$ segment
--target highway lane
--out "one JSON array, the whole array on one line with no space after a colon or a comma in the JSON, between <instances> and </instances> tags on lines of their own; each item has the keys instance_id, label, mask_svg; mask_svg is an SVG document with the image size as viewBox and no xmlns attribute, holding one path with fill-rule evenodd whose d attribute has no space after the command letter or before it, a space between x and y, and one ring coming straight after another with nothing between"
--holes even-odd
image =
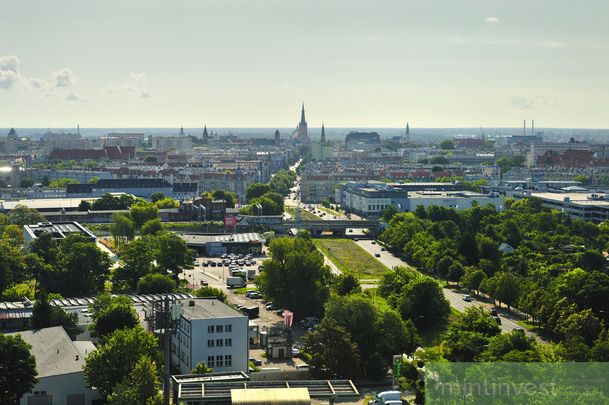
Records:
<instances>
[{"instance_id":1,"label":"highway lane","mask_svg":"<svg viewBox=\"0 0 609 405\"><path fill-rule=\"evenodd\" d=\"M359 240L356 243L373 256L379 254L380 257L375 257L379 261L387 267L391 269L397 266L412 267L408 264L388 251L383 251L383 246L377 242L372 240ZM464 301L463 298L466 294L454 291L448 288L444 287L442 288L444 295L452 307L461 312L464 312L466 308L474 306L482 306L490 310L495 307L488 303L477 301L474 297L471 302ZM527 334L541 340L537 335L527 330L517 323L513 314L509 313L505 308L498 308L498 313L502 321L501 328L503 332L510 332L515 329L525 329Z\"/></svg>"}]
</instances>

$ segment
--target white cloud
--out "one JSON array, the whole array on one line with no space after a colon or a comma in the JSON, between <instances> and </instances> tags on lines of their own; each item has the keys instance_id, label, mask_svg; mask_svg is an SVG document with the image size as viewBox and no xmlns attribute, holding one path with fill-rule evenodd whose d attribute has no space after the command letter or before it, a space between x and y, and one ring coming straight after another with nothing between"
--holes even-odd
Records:
<instances>
[{"instance_id":1,"label":"white cloud","mask_svg":"<svg viewBox=\"0 0 609 405\"><path fill-rule=\"evenodd\" d=\"M485 22L489 24L495 24L499 23L499 19L496 17L489 16L484 19Z\"/></svg>"},{"instance_id":2,"label":"white cloud","mask_svg":"<svg viewBox=\"0 0 609 405\"><path fill-rule=\"evenodd\" d=\"M527 110L531 108L533 104L532 100L519 96L515 96L510 98L510 101L513 107L524 110Z\"/></svg>"},{"instance_id":3,"label":"white cloud","mask_svg":"<svg viewBox=\"0 0 609 405\"><path fill-rule=\"evenodd\" d=\"M65 100L69 102L82 102L86 101L86 100L73 91L72 91L66 95Z\"/></svg>"},{"instance_id":4,"label":"white cloud","mask_svg":"<svg viewBox=\"0 0 609 405\"><path fill-rule=\"evenodd\" d=\"M140 73L131 73L129 80L125 83L119 86L111 86L104 89L103 93L108 94L117 94L121 93L126 94L132 94L138 97L148 99L155 98L149 91L142 88L139 85L144 83L148 81L146 73L142 72Z\"/></svg>"},{"instance_id":5,"label":"white cloud","mask_svg":"<svg viewBox=\"0 0 609 405\"><path fill-rule=\"evenodd\" d=\"M0 88L9 89L13 87L20 79L19 66L20 62L18 58L13 55L8 56L0 56Z\"/></svg>"},{"instance_id":6,"label":"white cloud","mask_svg":"<svg viewBox=\"0 0 609 405\"><path fill-rule=\"evenodd\" d=\"M145 72L142 72L138 73L131 73L130 77L134 82L139 83L144 83L148 81L148 78L146 73Z\"/></svg>"},{"instance_id":7,"label":"white cloud","mask_svg":"<svg viewBox=\"0 0 609 405\"><path fill-rule=\"evenodd\" d=\"M56 71L52 73L53 79L54 77L56 87L68 87L73 84L77 83L78 79L73 76L71 69L66 67Z\"/></svg>"}]
</instances>

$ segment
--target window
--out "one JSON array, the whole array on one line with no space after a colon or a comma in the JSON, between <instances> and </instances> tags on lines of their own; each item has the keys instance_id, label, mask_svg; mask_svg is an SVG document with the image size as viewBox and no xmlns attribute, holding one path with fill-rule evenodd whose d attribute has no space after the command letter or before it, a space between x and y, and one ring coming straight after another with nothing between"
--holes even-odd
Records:
<instances>
[{"instance_id":1,"label":"window","mask_svg":"<svg viewBox=\"0 0 609 405\"><path fill-rule=\"evenodd\" d=\"M228 347L231 347L232 345L232 339L230 338L226 338L228 339L225 339L224 345Z\"/></svg>"},{"instance_id":2,"label":"window","mask_svg":"<svg viewBox=\"0 0 609 405\"><path fill-rule=\"evenodd\" d=\"M218 347L222 347L223 345L223 340L221 339L217 339L216 342L216 346Z\"/></svg>"},{"instance_id":3,"label":"window","mask_svg":"<svg viewBox=\"0 0 609 405\"><path fill-rule=\"evenodd\" d=\"M215 367L214 356L208 356L207 359L207 366L211 368Z\"/></svg>"},{"instance_id":4,"label":"window","mask_svg":"<svg viewBox=\"0 0 609 405\"><path fill-rule=\"evenodd\" d=\"M230 333L232 332L232 324L229 324L225 325L225 332Z\"/></svg>"},{"instance_id":5,"label":"window","mask_svg":"<svg viewBox=\"0 0 609 405\"><path fill-rule=\"evenodd\" d=\"M225 367L231 367L232 365L232 355L225 355L224 358Z\"/></svg>"},{"instance_id":6,"label":"window","mask_svg":"<svg viewBox=\"0 0 609 405\"><path fill-rule=\"evenodd\" d=\"M208 333L214 333L214 325L208 325Z\"/></svg>"},{"instance_id":7,"label":"window","mask_svg":"<svg viewBox=\"0 0 609 405\"><path fill-rule=\"evenodd\" d=\"M214 347L214 341L213 339L209 339L207 343L207 346L210 347Z\"/></svg>"},{"instance_id":8,"label":"window","mask_svg":"<svg viewBox=\"0 0 609 405\"><path fill-rule=\"evenodd\" d=\"M216 355L216 367L220 367L218 368L224 367L223 362L223 357L222 355L218 355L217 357Z\"/></svg>"},{"instance_id":9,"label":"window","mask_svg":"<svg viewBox=\"0 0 609 405\"><path fill-rule=\"evenodd\" d=\"M218 333L222 333L224 330L223 325L216 325L216 332Z\"/></svg>"}]
</instances>

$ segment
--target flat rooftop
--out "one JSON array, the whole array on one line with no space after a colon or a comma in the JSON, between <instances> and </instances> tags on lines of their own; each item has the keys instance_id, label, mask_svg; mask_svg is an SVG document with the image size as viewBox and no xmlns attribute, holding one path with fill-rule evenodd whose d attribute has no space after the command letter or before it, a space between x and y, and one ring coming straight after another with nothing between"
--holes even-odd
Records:
<instances>
[{"instance_id":1,"label":"flat rooftop","mask_svg":"<svg viewBox=\"0 0 609 405\"><path fill-rule=\"evenodd\" d=\"M179 300L182 305L182 316L189 320L216 318L230 318L241 317L246 318L243 314L222 302L215 299L200 299Z\"/></svg>"},{"instance_id":2,"label":"flat rooftop","mask_svg":"<svg viewBox=\"0 0 609 405\"><path fill-rule=\"evenodd\" d=\"M408 192L408 199L425 198L490 198L488 194L483 194L474 192L466 191L412 191Z\"/></svg>"},{"instance_id":3,"label":"flat rooftop","mask_svg":"<svg viewBox=\"0 0 609 405\"><path fill-rule=\"evenodd\" d=\"M203 244L213 242L236 243L243 243L258 242L262 243L265 239L258 233L239 233L237 234L206 235L189 234L185 234L181 235L182 239L188 244Z\"/></svg>"},{"instance_id":4,"label":"flat rooftop","mask_svg":"<svg viewBox=\"0 0 609 405\"><path fill-rule=\"evenodd\" d=\"M593 194L599 196L605 196L605 194L593 193L562 193L540 192L532 192L530 195L533 197L541 198L542 200L551 201L555 202L560 203L564 202L565 198L568 198L572 204L575 204L587 206L594 206L609 207L609 199L601 199L592 197Z\"/></svg>"},{"instance_id":5,"label":"flat rooftop","mask_svg":"<svg viewBox=\"0 0 609 405\"><path fill-rule=\"evenodd\" d=\"M29 199L4 201L0 201L0 209L7 211L13 210L16 206L21 205L34 209L40 210L59 209L77 209L83 199L91 202L97 200L97 198L49 198L47 199Z\"/></svg>"}]
</instances>

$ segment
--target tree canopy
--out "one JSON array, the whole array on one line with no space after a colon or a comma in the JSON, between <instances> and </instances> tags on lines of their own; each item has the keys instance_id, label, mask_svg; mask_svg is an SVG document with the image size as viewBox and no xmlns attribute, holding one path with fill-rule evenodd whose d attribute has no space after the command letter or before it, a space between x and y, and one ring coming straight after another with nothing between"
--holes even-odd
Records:
<instances>
[{"instance_id":1,"label":"tree canopy","mask_svg":"<svg viewBox=\"0 0 609 405\"><path fill-rule=\"evenodd\" d=\"M37 377L36 365L34 356L30 352L31 346L25 342L19 335L13 336L5 335L0 333L0 397L8 402L17 403L24 394L31 391L37 381Z\"/></svg>"}]
</instances>

